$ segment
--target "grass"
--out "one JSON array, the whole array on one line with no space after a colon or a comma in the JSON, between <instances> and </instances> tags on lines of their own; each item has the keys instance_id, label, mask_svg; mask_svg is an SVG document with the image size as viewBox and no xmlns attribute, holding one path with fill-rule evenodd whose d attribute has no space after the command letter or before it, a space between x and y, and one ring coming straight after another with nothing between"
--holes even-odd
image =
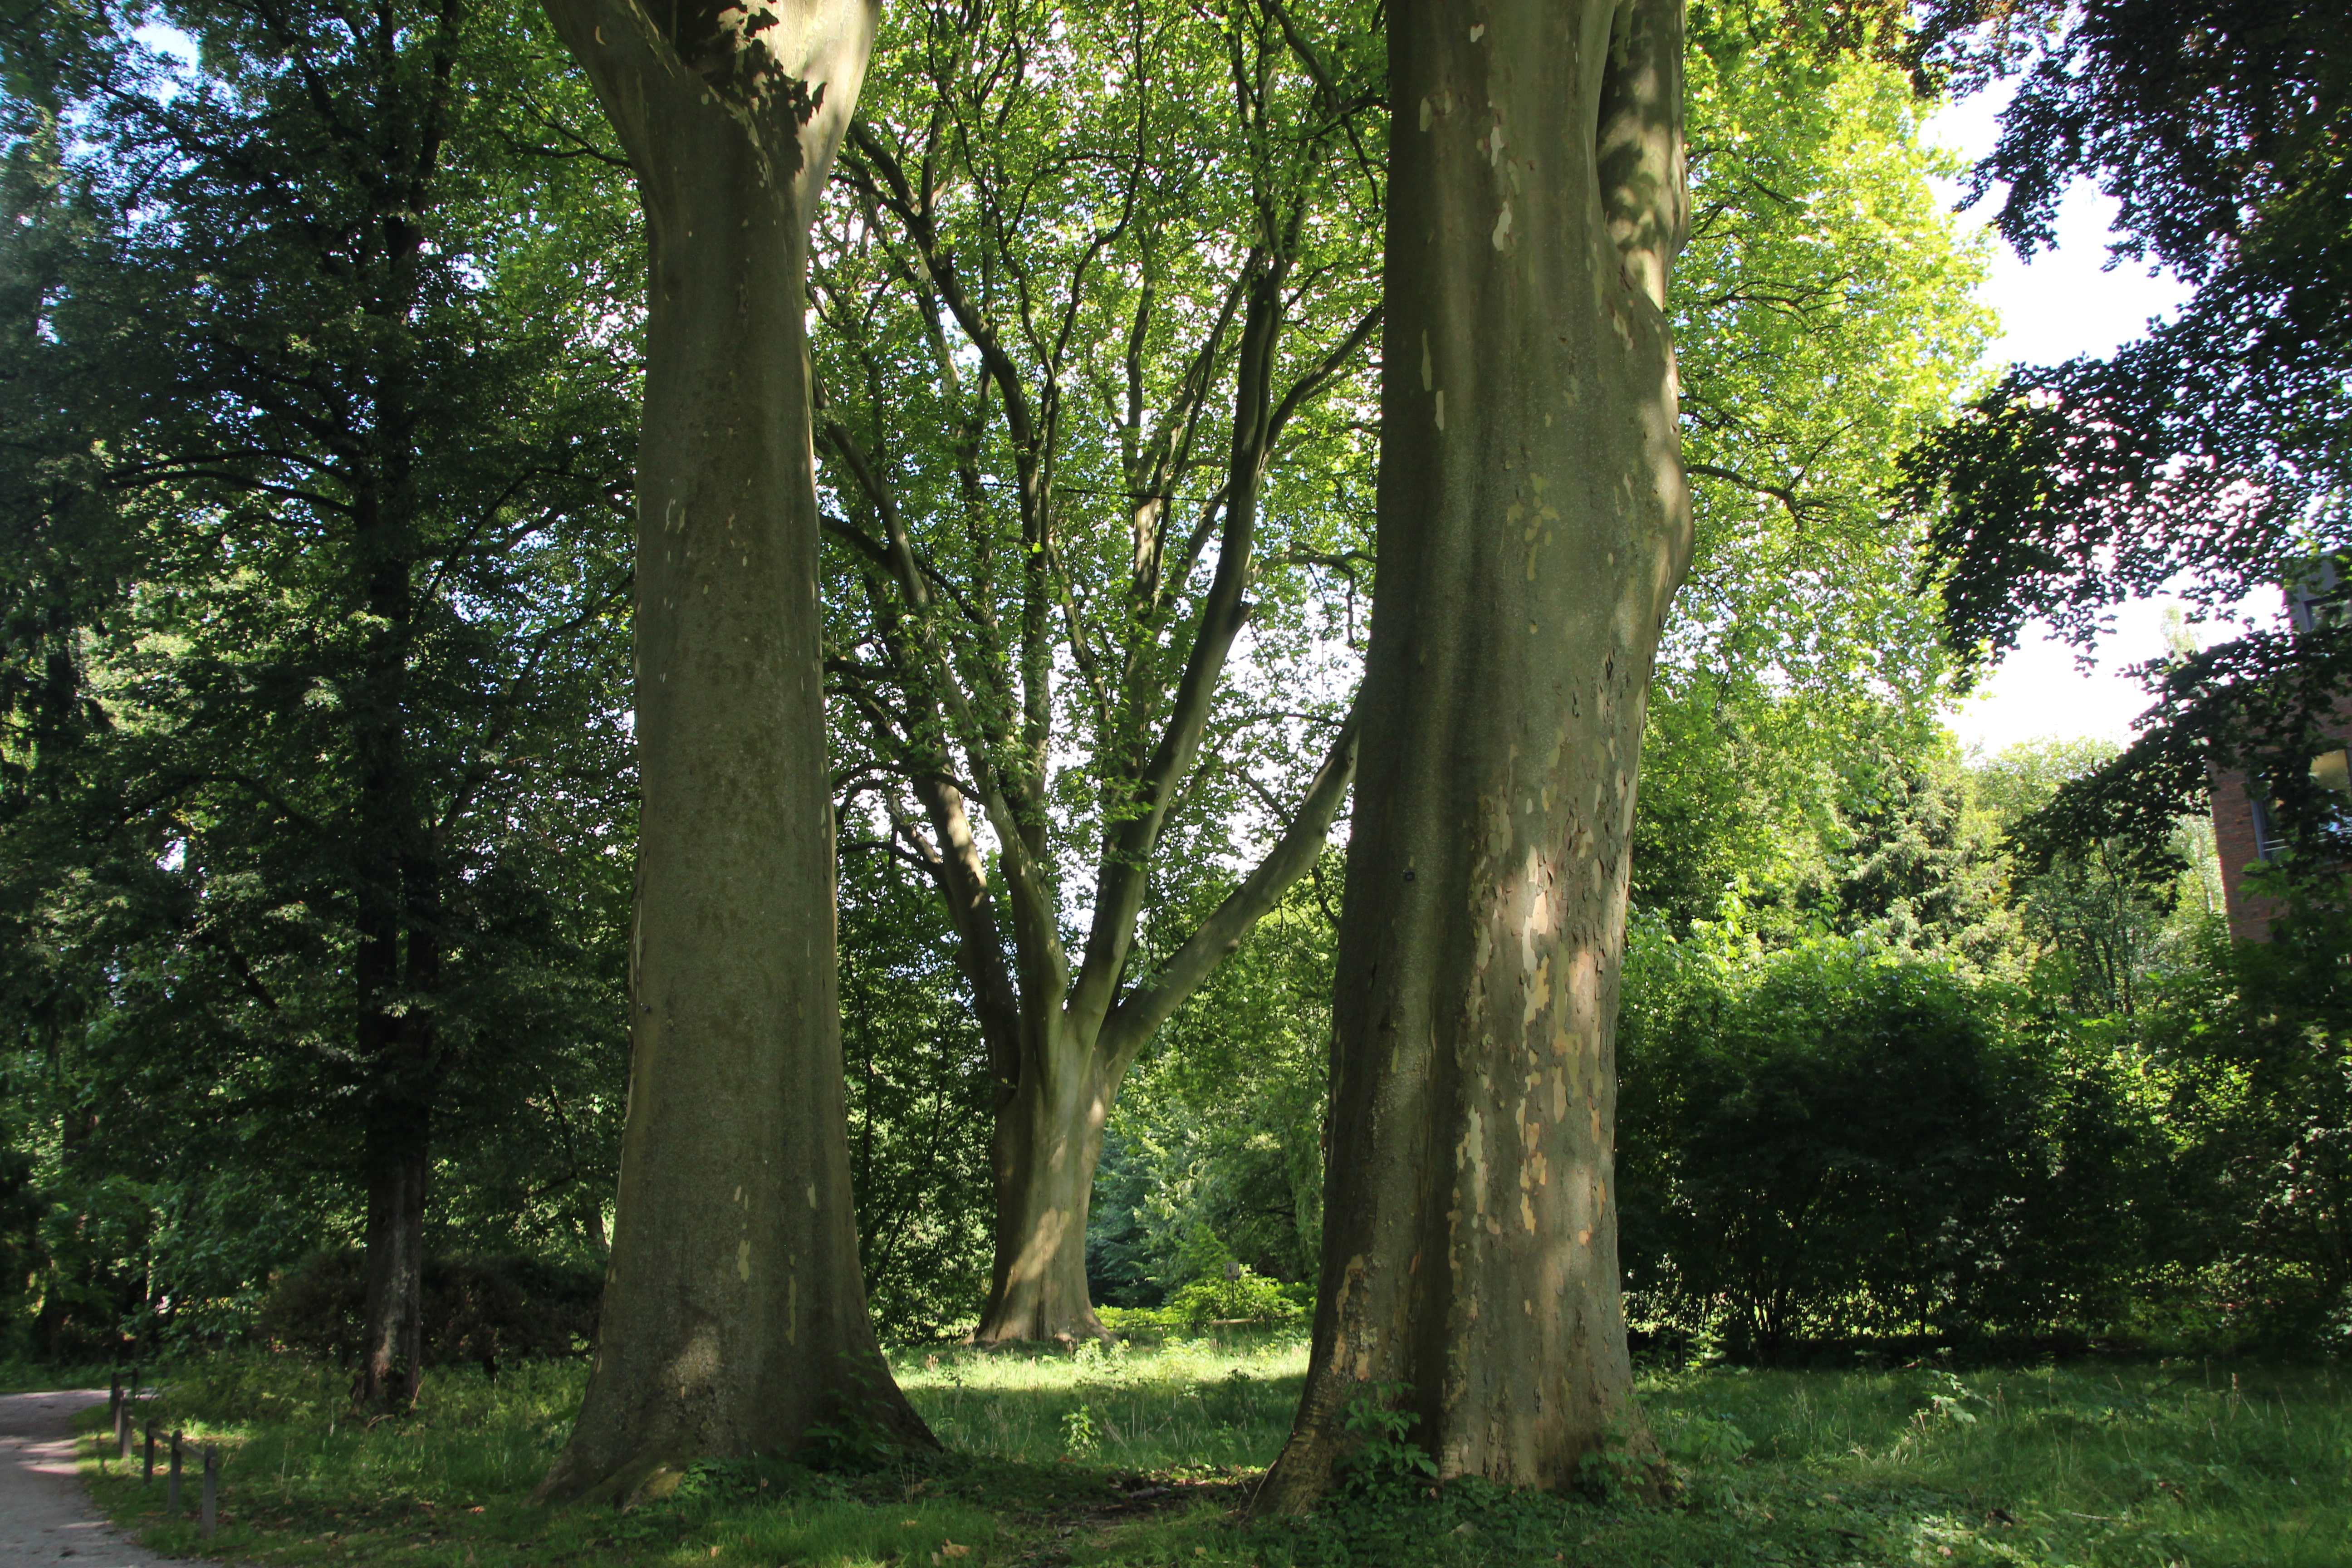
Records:
<instances>
[{"instance_id":1,"label":"grass","mask_svg":"<svg viewBox=\"0 0 2352 1568\"><path fill-rule=\"evenodd\" d=\"M1307 1365L1304 1334L1260 1332L1171 1340L1156 1345L1081 1343L1073 1351L982 1353L962 1349L904 1356L895 1367L901 1386L948 1448L1029 1465L1076 1461L1135 1473L1181 1472L1190 1478L1261 1469L1271 1460L1287 1433Z\"/></svg>"},{"instance_id":2,"label":"grass","mask_svg":"<svg viewBox=\"0 0 2352 1568\"><path fill-rule=\"evenodd\" d=\"M341 1375L283 1357L221 1356L166 1375L159 1415L224 1448L224 1522L209 1555L265 1563L373 1562L467 1568L647 1563L814 1568L1318 1568L1564 1563L1591 1568L1752 1564L2009 1564L2074 1568L2344 1568L2352 1563L2352 1390L2339 1367L2205 1363L2080 1364L1953 1373L1929 1367L1838 1373L1710 1369L1645 1376L1641 1402L1685 1484L1673 1505L1508 1495L1474 1484L1378 1489L1302 1524L1248 1525L1235 1517L1250 1481L1280 1446L1304 1368L1304 1342L1295 1331L1031 1355L946 1349L901 1354L894 1370L950 1454L851 1474L813 1471L772 1458L708 1468L675 1500L633 1511L533 1510L525 1500L567 1433L584 1373L571 1363L515 1368L493 1384L470 1368L436 1374L413 1420L353 1425ZM97 1411L86 1464L99 1504L161 1552L195 1552L193 1476L186 1519L163 1519L160 1493L100 1451Z\"/></svg>"}]
</instances>

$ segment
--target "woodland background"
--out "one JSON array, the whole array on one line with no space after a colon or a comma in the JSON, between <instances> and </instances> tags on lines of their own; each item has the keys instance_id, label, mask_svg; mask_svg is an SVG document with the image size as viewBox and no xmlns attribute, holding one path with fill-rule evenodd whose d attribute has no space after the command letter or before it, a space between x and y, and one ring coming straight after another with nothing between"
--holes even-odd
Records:
<instances>
[{"instance_id":1,"label":"woodland background","mask_svg":"<svg viewBox=\"0 0 2352 1568\"><path fill-rule=\"evenodd\" d=\"M428 1354L492 1363L579 1349L593 1321L626 1087L625 1001L634 793L629 726L630 477L643 269L635 198L593 103L534 6L473 5L432 52L421 21L341 34L322 7L186 5L153 26L11 42L0 277L0 1349L80 1361L255 1339L346 1353L357 1329L362 1164L389 1093L430 1124ZM1623 1257L1636 1341L1672 1353L1786 1359L1870 1342L2340 1349L2352 1331L2352 1100L2340 921L2321 910L2263 947L2229 942L2209 826L2034 853L2015 831L2113 753L2073 742L1964 756L1937 717L1969 671L1924 584L1927 524L1889 505L1907 452L1980 392L1982 237L1945 209L1918 82L1804 5L1695 6L1689 63L1694 237L1677 276L1677 344L1700 541L1651 693L1620 1043ZM1086 852L1116 819L1125 719L1087 661L1164 646L1119 617L1145 386L1228 387L1238 207L1276 190L1310 239L1292 280L1290 370L1336 367L1291 423L1265 496L1250 621L1150 878L1132 973L1162 963L1277 836L1352 691L1370 598L1373 368L1349 341L1376 300L1378 112L1280 139L1272 12L1108 6L1084 19L975 1L889 8L862 112L872 125L920 130L935 93L988 110L991 136L936 140L970 287L998 302L1050 436L1027 447L936 298L874 145L845 154L813 277L830 557L844 1030L862 1258L885 1337L920 1342L968 1329L987 1289L990 1052L921 823L921 726L889 691L891 616L856 540L887 503L946 580L1024 569L1016 507L1045 451L1066 539L1036 811L1072 945L1090 913ZM1139 1055L1110 1122L1087 1238L1091 1289L1115 1324L1297 1316L1315 1276L1340 824L1331 847ZM423 148L375 145L359 110L449 80L412 314L393 323L365 309L345 215ZM416 1079L387 1090L352 1032L352 986L398 883L406 955L383 1017L432 1020ZM355 469L421 500L396 550L368 531ZM384 423L382 377L433 388ZM1203 575L1197 547L1167 573L1180 605ZM343 97L304 77L312 53L345 74Z\"/></svg>"}]
</instances>

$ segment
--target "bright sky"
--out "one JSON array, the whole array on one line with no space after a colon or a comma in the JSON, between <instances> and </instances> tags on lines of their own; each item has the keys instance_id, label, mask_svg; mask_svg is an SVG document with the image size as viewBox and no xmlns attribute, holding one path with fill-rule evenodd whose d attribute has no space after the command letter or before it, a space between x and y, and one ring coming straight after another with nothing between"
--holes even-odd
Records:
<instances>
[{"instance_id":1,"label":"bright sky","mask_svg":"<svg viewBox=\"0 0 2352 1568\"><path fill-rule=\"evenodd\" d=\"M1990 369L2015 362L2056 363L2079 355L2103 355L2139 334L2149 318L2166 314L2188 296L2187 287L2168 274L2150 277L2146 265L2126 262L2105 270L2114 203L2086 183L2078 183L2062 206L2055 225L2058 245L2026 263L1996 237L1982 298L1999 311L2005 331L1987 352ZM1956 707L1948 721L1965 744L1991 753L2025 739L2099 736L2122 742L2151 699L2121 670L2163 652L2166 601L2124 605L2091 670L2077 668L2074 648L2031 633L1969 699ZM1990 150L2004 94L1995 91L1948 107L1929 121L1929 134L1971 160ZM1967 216L1988 220L1995 202L1990 195Z\"/></svg>"}]
</instances>

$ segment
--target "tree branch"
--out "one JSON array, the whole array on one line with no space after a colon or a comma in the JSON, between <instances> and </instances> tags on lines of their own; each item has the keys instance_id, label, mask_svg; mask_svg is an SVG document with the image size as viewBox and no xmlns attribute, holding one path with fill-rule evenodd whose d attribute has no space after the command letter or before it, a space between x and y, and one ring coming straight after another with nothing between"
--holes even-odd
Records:
<instances>
[{"instance_id":1,"label":"tree branch","mask_svg":"<svg viewBox=\"0 0 2352 1568\"><path fill-rule=\"evenodd\" d=\"M1099 1047L1119 1071L1297 881L1315 868L1326 847L1329 827L1354 778L1359 743L1358 719L1352 710L1284 834L1247 879L1213 910L1154 975L1131 989L1105 1020Z\"/></svg>"}]
</instances>

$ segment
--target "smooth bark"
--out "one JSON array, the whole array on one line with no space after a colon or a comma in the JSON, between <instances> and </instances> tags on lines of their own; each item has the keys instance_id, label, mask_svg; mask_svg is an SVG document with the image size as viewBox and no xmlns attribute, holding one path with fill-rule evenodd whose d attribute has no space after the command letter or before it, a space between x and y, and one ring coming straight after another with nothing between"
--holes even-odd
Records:
<instances>
[{"instance_id":1,"label":"smooth bark","mask_svg":"<svg viewBox=\"0 0 2352 1568\"><path fill-rule=\"evenodd\" d=\"M694 1459L791 1447L817 1421L868 1425L916 1444L931 1442L880 1359L864 1300L849 1183L835 969L834 841L819 648L817 529L803 320L809 216L858 92L877 17L874 0L793 0L740 8L617 0L550 0L556 25L593 80L637 174L650 250L646 414L639 454L635 706L643 801L632 965L632 1078L617 1209L596 1361L578 1425L540 1495L628 1498L667 1491Z\"/></svg>"},{"instance_id":2,"label":"smooth bark","mask_svg":"<svg viewBox=\"0 0 2352 1568\"><path fill-rule=\"evenodd\" d=\"M1345 1429L1352 1404L1396 1384L1441 1474L1551 1489L1570 1483L1626 1409L1629 1378L1615 1249L1613 1033L1639 742L1655 640L1691 548L1664 291L1687 222L1681 146L1681 1L1403 0L1391 11L1391 137L1376 601L1363 700L1364 749L1339 951L1323 1267L1309 1373L1294 1432L1258 1497L1262 1511L1306 1509L1332 1485L1355 1439Z\"/></svg>"}]
</instances>

